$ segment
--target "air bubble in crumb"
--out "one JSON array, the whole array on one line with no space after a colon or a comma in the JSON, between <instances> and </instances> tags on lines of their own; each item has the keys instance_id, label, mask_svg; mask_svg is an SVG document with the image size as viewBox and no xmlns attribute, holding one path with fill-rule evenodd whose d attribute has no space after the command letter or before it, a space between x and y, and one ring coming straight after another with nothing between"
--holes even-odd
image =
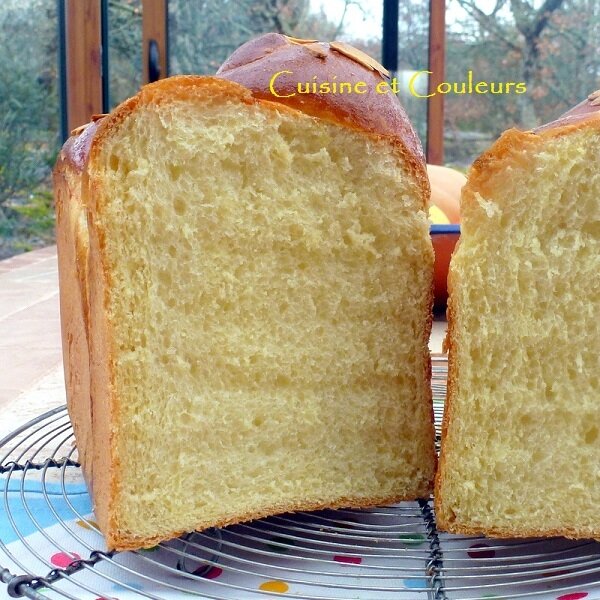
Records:
<instances>
[{"instance_id":1,"label":"air bubble in crumb","mask_svg":"<svg viewBox=\"0 0 600 600\"><path fill-rule=\"evenodd\" d=\"M477 202L485 212L488 218L493 218L501 215L501 210L499 206L494 202L484 199L480 194L476 192L475 194L475 198Z\"/></svg>"},{"instance_id":2,"label":"air bubble in crumb","mask_svg":"<svg viewBox=\"0 0 600 600\"><path fill-rule=\"evenodd\" d=\"M180 216L186 213L186 204L184 200L180 198L176 198L174 201L174 209L176 214Z\"/></svg>"},{"instance_id":3,"label":"air bubble in crumb","mask_svg":"<svg viewBox=\"0 0 600 600\"><path fill-rule=\"evenodd\" d=\"M585 443L588 444L593 444L598 438L598 428L595 426L591 426L586 432L584 438Z\"/></svg>"}]
</instances>

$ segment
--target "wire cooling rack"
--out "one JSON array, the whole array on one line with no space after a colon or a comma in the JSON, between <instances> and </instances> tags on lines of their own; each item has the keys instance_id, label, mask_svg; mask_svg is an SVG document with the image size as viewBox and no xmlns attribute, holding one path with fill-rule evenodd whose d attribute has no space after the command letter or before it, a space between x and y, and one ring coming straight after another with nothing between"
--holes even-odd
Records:
<instances>
[{"instance_id":1,"label":"wire cooling rack","mask_svg":"<svg viewBox=\"0 0 600 600\"><path fill-rule=\"evenodd\" d=\"M0 471L2 490L0 509L0 572L0 597L95 599L100 600L138 598L166 599L193 596L212 600L287 597L310 600L357 599L390 600L434 600L534 598L556 600L600 599L600 544L591 541L543 540L497 540L446 535L438 532L431 502L410 502L368 510L329 510L311 513L286 514L222 529L197 532L140 552L106 552L102 536L97 530L79 467L70 423L64 406L44 414L0 441ZM438 432L442 414L447 372L445 358L438 356L433 361L434 408Z\"/></svg>"}]
</instances>

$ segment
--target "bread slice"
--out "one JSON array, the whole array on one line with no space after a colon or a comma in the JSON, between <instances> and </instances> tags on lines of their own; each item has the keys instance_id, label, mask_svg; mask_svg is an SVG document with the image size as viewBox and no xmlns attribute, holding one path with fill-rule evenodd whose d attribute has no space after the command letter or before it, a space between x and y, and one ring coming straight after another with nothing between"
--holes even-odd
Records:
<instances>
[{"instance_id":1,"label":"bread slice","mask_svg":"<svg viewBox=\"0 0 600 600\"><path fill-rule=\"evenodd\" d=\"M436 478L436 509L439 528L456 533L480 533L499 536L565 536L575 538L600 537L600 519L596 505L600 494L600 387L599 383L600 325L600 113L590 110L589 101L556 122L532 132L508 131L473 165L462 197L461 240L450 265L450 298L448 312L449 383L439 471Z\"/></svg>"},{"instance_id":2,"label":"bread slice","mask_svg":"<svg viewBox=\"0 0 600 600\"><path fill-rule=\"evenodd\" d=\"M66 143L55 171L57 198L62 319L69 409L99 525L112 549L140 548L191 530L224 525L284 511L344 506L360 507L428 496L432 487L434 456L427 342L430 328L433 254L427 228L425 170L395 137L386 137L262 100L237 83L209 77L176 77L153 84Z\"/></svg>"}]
</instances>

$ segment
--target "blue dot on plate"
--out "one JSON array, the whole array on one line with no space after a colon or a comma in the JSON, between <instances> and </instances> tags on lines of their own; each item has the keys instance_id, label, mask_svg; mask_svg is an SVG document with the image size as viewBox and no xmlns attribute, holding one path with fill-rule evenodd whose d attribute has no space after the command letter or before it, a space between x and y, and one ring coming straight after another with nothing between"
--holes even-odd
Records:
<instances>
[{"instance_id":1,"label":"blue dot on plate","mask_svg":"<svg viewBox=\"0 0 600 600\"><path fill-rule=\"evenodd\" d=\"M133 582L123 582L123 584L113 584L112 589L123 592L131 591L131 589L136 589L134 590L140 591L143 589L143 585ZM124 587L128 585L130 587Z\"/></svg>"},{"instance_id":2,"label":"blue dot on plate","mask_svg":"<svg viewBox=\"0 0 600 600\"><path fill-rule=\"evenodd\" d=\"M428 583L426 579L422 578L412 578L410 579L403 579L403 583L406 588L415 589L428 589Z\"/></svg>"}]
</instances>

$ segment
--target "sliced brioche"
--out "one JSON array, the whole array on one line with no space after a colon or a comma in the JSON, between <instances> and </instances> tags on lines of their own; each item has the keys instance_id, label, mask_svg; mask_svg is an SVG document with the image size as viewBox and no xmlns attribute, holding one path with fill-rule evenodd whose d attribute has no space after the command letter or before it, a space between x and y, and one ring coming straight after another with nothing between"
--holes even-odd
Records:
<instances>
[{"instance_id":1,"label":"sliced brioche","mask_svg":"<svg viewBox=\"0 0 600 600\"><path fill-rule=\"evenodd\" d=\"M112 114L66 144L56 168L61 290L66 368L85 384L88 349L91 398L67 376L69 408L99 524L111 549L144 547L187 531L237 522L283 511L341 506L365 506L427 496L431 490L434 460L428 353L433 258L426 213L427 194L422 159L398 139L258 99L237 83L206 77L177 77L148 86Z\"/></svg>"},{"instance_id":2,"label":"sliced brioche","mask_svg":"<svg viewBox=\"0 0 600 600\"><path fill-rule=\"evenodd\" d=\"M600 114L587 101L554 123L532 132L508 131L473 165L462 197L461 240L450 265L450 296L448 313L449 383L439 471L436 480L436 508L439 527L447 531L505 536L541 536L560 535L576 538L600 537L600 518L596 507L600 491L600 390L598 364L600 351Z\"/></svg>"}]
</instances>

